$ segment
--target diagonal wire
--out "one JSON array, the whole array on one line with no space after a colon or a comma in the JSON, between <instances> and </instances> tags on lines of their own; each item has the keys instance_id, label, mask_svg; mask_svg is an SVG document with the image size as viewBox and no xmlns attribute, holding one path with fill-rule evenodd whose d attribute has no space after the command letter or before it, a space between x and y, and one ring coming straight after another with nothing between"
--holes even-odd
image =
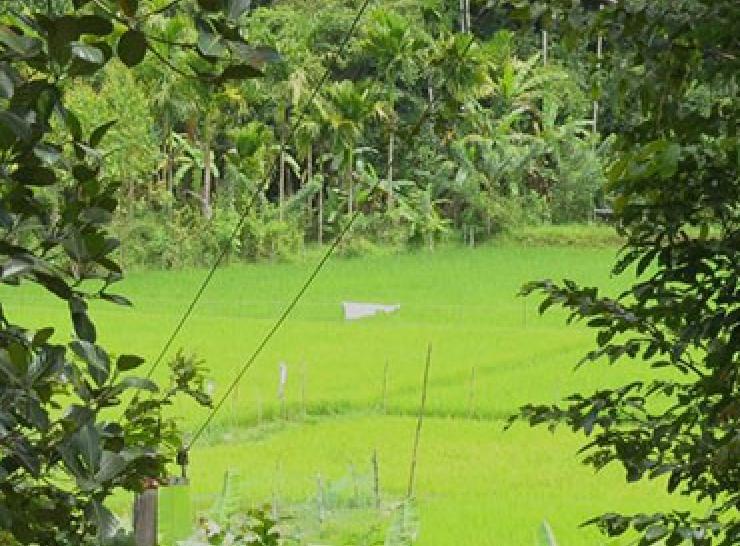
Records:
<instances>
[{"instance_id":1,"label":"diagonal wire","mask_svg":"<svg viewBox=\"0 0 740 546\"><path fill-rule=\"evenodd\" d=\"M258 198L262 186L260 183L252 194L242 212L238 222L232 231L229 238L196 291L192 299L146 374L146 378L151 378L156 369L162 361L194 310L219 267L228 253L232 243L243 228L249 213ZM332 68L328 66L310 95L301 108L296 120L292 123L288 134L281 144L281 156L284 151L285 142L291 139L298 127L304 119L321 89L329 79ZM337 53L338 58L342 56L360 21L372 0L364 0L339 46ZM279 159L275 159L263 181L269 181L275 173Z\"/></svg>"},{"instance_id":2,"label":"diagonal wire","mask_svg":"<svg viewBox=\"0 0 740 546\"><path fill-rule=\"evenodd\" d=\"M252 366L263 350L284 323L323 268L336 249L350 230L360 214L360 210L356 210L334 240L305 281L301 287L263 338L232 381L227 389L211 410L201 425L197 428L185 450L189 451L206 430L246 373ZM434 106L435 102L428 102L421 115L410 131L406 140L409 145L418 135L423 125L427 121ZM468 42L459 54L460 61L466 56L475 40L475 36L471 33ZM379 177L369 190L369 194L373 194L382 182ZM450 79L449 72L439 86L444 87ZM476 18L476 22L488 10L484 9ZM407 151L411 149L411 145L406 147Z\"/></svg>"}]
</instances>

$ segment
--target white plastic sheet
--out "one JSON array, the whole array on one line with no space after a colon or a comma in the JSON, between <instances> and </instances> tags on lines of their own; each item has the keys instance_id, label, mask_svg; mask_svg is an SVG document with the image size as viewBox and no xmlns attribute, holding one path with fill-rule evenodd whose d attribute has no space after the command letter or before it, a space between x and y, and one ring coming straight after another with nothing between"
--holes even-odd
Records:
<instances>
[{"instance_id":1,"label":"white plastic sheet","mask_svg":"<svg viewBox=\"0 0 740 546\"><path fill-rule=\"evenodd\" d=\"M400 304L382 304L358 302L342 302L345 320L355 320L372 316L382 313L389 314L400 310Z\"/></svg>"}]
</instances>

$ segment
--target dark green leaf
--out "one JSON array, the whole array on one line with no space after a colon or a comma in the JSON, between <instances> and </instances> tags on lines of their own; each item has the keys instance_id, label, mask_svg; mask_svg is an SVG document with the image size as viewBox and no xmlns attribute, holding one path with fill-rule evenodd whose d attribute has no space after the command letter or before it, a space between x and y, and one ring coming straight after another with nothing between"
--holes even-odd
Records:
<instances>
[{"instance_id":1,"label":"dark green leaf","mask_svg":"<svg viewBox=\"0 0 740 546\"><path fill-rule=\"evenodd\" d=\"M197 0L198 6L202 9L206 11L212 12L216 12L222 10L224 6L224 0Z\"/></svg>"},{"instance_id":2,"label":"dark green leaf","mask_svg":"<svg viewBox=\"0 0 740 546\"><path fill-rule=\"evenodd\" d=\"M47 186L54 185L57 181L55 172L51 168L29 165L22 167L12 175L13 179L22 184L28 186Z\"/></svg>"},{"instance_id":3,"label":"dark green leaf","mask_svg":"<svg viewBox=\"0 0 740 546\"><path fill-rule=\"evenodd\" d=\"M36 331L32 340L32 347L39 347L47 343L54 333L54 328L48 327Z\"/></svg>"},{"instance_id":4,"label":"dark green leaf","mask_svg":"<svg viewBox=\"0 0 740 546\"><path fill-rule=\"evenodd\" d=\"M94 325L87 315L87 311L78 305L72 303L77 300L73 299L70 302L70 306L71 316L76 334L80 340L95 344L96 338L96 331Z\"/></svg>"},{"instance_id":5,"label":"dark green leaf","mask_svg":"<svg viewBox=\"0 0 740 546\"><path fill-rule=\"evenodd\" d=\"M79 18L79 28L82 34L90 34L100 36L107 36L113 32L113 26L109 18L96 15L84 15Z\"/></svg>"},{"instance_id":6,"label":"dark green leaf","mask_svg":"<svg viewBox=\"0 0 740 546\"><path fill-rule=\"evenodd\" d=\"M116 120L112 120L101 125L96 128L92 133L90 139L90 145L94 148L98 147L98 146L108 131L116 122Z\"/></svg>"},{"instance_id":7,"label":"dark green leaf","mask_svg":"<svg viewBox=\"0 0 740 546\"><path fill-rule=\"evenodd\" d=\"M119 4L123 13L128 16L131 17L135 16L137 12L139 3L138 0L119 0Z\"/></svg>"},{"instance_id":8,"label":"dark green leaf","mask_svg":"<svg viewBox=\"0 0 740 546\"><path fill-rule=\"evenodd\" d=\"M129 371L137 368L142 365L146 360L136 355L122 355L118 357L116 362L116 366L119 371Z\"/></svg>"},{"instance_id":9,"label":"dark green leaf","mask_svg":"<svg viewBox=\"0 0 740 546\"><path fill-rule=\"evenodd\" d=\"M83 340L77 340L70 343L70 347L76 355L80 357L84 362L88 364L88 370L95 383L99 386L105 383L110 374L110 361L107 354L98 346Z\"/></svg>"},{"instance_id":10,"label":"dark green leaf","mask_svg":"<svg viewBox=\"0 0 740 546\"><path fill-rule=\"evenodd\" d=\"M222 73L216 79L217 82L222 82L233 79L238 80L260 77L264 76L263 72L247 65L233 65L224 69Z\"/></svg>"},{"instance_id":11,"label":"dark green leaf","mask_svg":"<svg viewBox=\"0 0 740 546\"><path fill-rule=\"evenodd\" d=\"M27 121L14 113L7 111L2 111L0 114L0 124L12 132L12 134L20 140L27 142L31 140L31 128Z\"/></svg>"},{"instance_id":12,"label":"dark green leaf","mask_svg":"<svg viewBox=\"0 0 740 546\"><path fill-rule=\"evenodd\" d=\"M103 300L109 301L118 305L129 306L133 305L131 301L127 298L123 296L114 294L105 293L101 293L100 296Z\"/></svg>"},{"instance_id":13,"label":"dark green leaf","mask_svg":"<svg viewBox=\"0 0 740 546\"><path fill-rule=\"evenodd\" d=\"M122 62L127 66L133 67L139 64L144 58L146 54L148 45L146 35L137 30L131 29L122 35L118 43L117 53Z\"/></svg>"}]
</instances>

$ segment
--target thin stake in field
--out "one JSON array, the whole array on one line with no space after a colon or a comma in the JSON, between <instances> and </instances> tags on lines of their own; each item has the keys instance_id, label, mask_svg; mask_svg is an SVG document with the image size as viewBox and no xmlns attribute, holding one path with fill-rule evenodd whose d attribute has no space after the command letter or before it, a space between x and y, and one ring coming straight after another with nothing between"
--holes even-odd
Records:
<instances>
[{"instance_id":1,"label":"thin stake in field","mask_svg":"<svg viewBox=\"0 0 740 546\"><path fill-rule=\"evenodd\" d=\"M429 342L427 353L422 385L421 399L417 421L412 453L407 494L407 498L411 499L413 496L419 446L422 428L427 396L429 373L431 361L432 346Z\"/></svg>"},{"instance_id":2,"label":"thin stake in field","mask_svg":"<svg viewBox=\"0 0 740 546\"><path fill-rule=\"evenodd\" d=\"M307 366L305 362L302 364L301 393L301 414L303 419L305 419L307 415L306 385L307 381Z\"/></svg>"},{"instance_id":3,"label":"thin stake in field","mask_svg":"<svg viewBox=\"0 0 740 546\"><path fill-rule=\"evenodd\" d=\"M286 395L285 391L287 382L288 374L288 368L286 363L282 362L279 365L279 376L278 397L280 404L280 411L282 420L287 420L286 399Z\"/></svg>"},{"instance_id":4,"label":"thin stake in field","mask_svg":"<svg viewBox=\"0 0 740 546\"><path fill-rule=\"evenodd\" d=\"M472 368L470 381L469 394L469 417L474 419L476 411L476 368L474 365Z\"/></svg>"},{"instance_id":5,"label":"thin stake in field","mask_svg":"<svg viewBox=\"0 0 740 546\"><path fill-rule=\"evenodd\" d=\"M372 460L373 476L373 489L375 500L375 505L377 510L381 510L381 497L380 486L379 463L377 448L373 452Z\"/></svg>"},{"instance_id":6,"label":"thin stake in field","mask_svg":"<svg viewBox=\"0 0 740 546\"><path fill-rule=\"evenodd\" d=\"M388 379L389 363L387 359L384 366L382 389L382 410L383 414L387 414L387 405L388 383Z\"/></svg>"}]
</instances>

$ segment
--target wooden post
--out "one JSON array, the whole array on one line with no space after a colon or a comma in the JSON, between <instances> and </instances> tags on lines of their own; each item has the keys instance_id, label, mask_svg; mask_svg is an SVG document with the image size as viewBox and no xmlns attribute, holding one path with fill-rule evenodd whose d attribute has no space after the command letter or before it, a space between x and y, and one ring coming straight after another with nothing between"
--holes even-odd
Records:
<instances>
[{"instance_id":1,"label":"wooden post","mask_svg":"<svg viewBox=\"0 0 740 546\"><path fill-rule=\"evenodd\" d=\"M377 449L374 449L372 458L373 476L373 486L375 501L375 505L377 510L381 510L380 476L379 478L379 465L378 454Z\"/></svg>"},{"instance_id":2,"label":"wooden post","mask_svg":"<svg viewBox=\"0 0 740 546\"><path fill-rule=\"evenodd\" d=\"M280 461L278 459L275 466L275 475L273 483L272 502L272 516L275 521L278 521L280 517L279 498L279 486L278 481L281 475L282 466Z\"/></svg>"},{"instance_id":3,"label":"wooden post","mask_svg":"<svg viewBox=\"0 0 740 546\"><path fill-rule=\"evenodd\" d=\"M302 374L301 397L301 404L302 418L305 418L307 416L306 401L306 393L307 371L307 367L304 361L302 365Z\"/></svg>"},{"instance_id":4,"label":"wooden post","mask_svg":"<svg viewBox=\"0 0 740 546\"><path fill-rule=\"evenodd\" d=\"M548 34L547 30L542 30L542 44L543 60L543 64L547 66L548 60Z\"/></svg>"},{"instance_id":5,"label":"wooden post","mask_svg":"<svg viewBox=\"0 0 740 546\"><path fill-rule=\"evenodd\" d=\"M389 364L387 359L384 366L383 380L382 391L382 410L385 415L387 412L387 401L388 379L388 372Z\"/></svg>"},{"instance_id":6,"label":"wooden post","mask_svg":"<svg viewBox=\"0 0 740 546\"><path fill-rule=\"evenodd\" d=\"M356 471L355 466L352 462L350 465L350 474L352 481L353 486L354 506L359 509L360 506L360 494L357 474Z\"/></svg>"},{"instance_id":7,"label":"wooden post","mask_svg":"<svg viewBox=\"0 0 740 546\"><path fill-rule=\"evenodd\" d=\"M323 525L325 518L325 512L324 489L323 480L321 475L319 472L317 475L317 509L319 526L321 527Z\"/></svg>"},{"instance_id":8,"label":"wooden post","mask_svg":"<svg viewBox=\"0 0 740 546\"><path fill-rule=\"evenodd\" d=\"M133 514L134 537L136 546L157 546L158 530L157 520L158 514L158 492L156 488L151 488L143 491L135 496Z\"/></svg>"},{"instance_id":9,"label":"wooden post","mask_svg":"<svg viewBox=\"0 0 740 546\"><path fill-rule=\"evenodd\" d=\"M287 420L286 398L286 394L285 390L287 382L288 372L288 368L286 363L281 362L279 366L279 381L278 398L280 402L280 410L281 416L283 420Z\"/></svg>"}]
</instances>

